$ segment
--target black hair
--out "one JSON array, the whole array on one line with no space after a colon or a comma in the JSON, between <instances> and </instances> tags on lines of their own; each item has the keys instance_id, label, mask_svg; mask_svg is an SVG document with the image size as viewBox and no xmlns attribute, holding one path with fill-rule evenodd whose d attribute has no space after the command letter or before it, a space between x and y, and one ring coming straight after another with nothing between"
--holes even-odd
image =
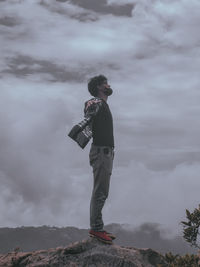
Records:
<instances>
[{"instance_id":1,"label":"black hair","mask_svg":"<svg viewBox=\"0 0 200 267\"><path fill-rule=\"evenodd\" d=\"M106 80L107 82L107 78L103 75L97 75L99 76L95 76L89 79L88 86L88 90L92 96L96 97L98 94L98 90L97 86L101 85L103 82L104 81Z\"/></svg>"}]
</instances>

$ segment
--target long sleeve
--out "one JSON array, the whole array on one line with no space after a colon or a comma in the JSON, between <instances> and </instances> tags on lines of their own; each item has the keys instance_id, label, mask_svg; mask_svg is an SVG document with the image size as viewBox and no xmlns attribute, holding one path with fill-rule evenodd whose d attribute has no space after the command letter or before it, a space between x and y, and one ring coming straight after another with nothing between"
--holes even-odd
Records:
<instances>
[{"instance_id":1,"label":"long sleeve","mask_svg":"<svg viewBox=\"0 0 200 267\"><path fill-rule=\"evenodd\" d=\"M68 135L70 137L75 141L76 141L81 148L84 148L92 137L92 121L93 119L97 114L101 106L102 102L103 101L97 98L94 98L90 100L86 102L85 101L84 114L84 120L83 120L72 128Z\"/></svg>"},{"instance_id":2,"label":"long sleeve","mask_svg":"<svg viewBox=\"0 0 200 267\"><path fill-rule=\"evenodd\" d=\"M92 117L92 118L96 116L98 112L101 107L102 103L102 100L98 98L94 98L90 100L86 102L85 101L84 114L85 118Z\"/></svg>"}]
</instances>

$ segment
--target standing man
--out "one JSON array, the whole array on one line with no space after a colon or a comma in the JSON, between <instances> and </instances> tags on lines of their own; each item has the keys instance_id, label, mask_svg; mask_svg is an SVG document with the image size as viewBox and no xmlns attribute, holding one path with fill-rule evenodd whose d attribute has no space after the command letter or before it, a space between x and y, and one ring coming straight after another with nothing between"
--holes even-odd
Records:
<instances>
[{"instance_id":1,"label":"standing man","mask_svg":"<svg viewBox=\"0 0 200 267\"><path fill-rule=\"evenodd\" d=\"M104 225L102 218L102 210L106 199L107 199L109 191L110 179L112 173L114 153L113 121L111 112L107 103L108 97L112 95L113 91L107 81L106 77L102 75L93 77L89 80L88 85L88 90L94 98L91 99L85 103L85 107L84 112L86 117L91 115L92 118L90 126L92 131L93 143L92 141L89 157L90 164L93 169L93 175L94 179L93 188L90 205L90 229L89 233L92 237L96 238L102 242L112 244L112 239L116 238L113 235L107 232L103 229Z\"/></svg>"}]
</instances>

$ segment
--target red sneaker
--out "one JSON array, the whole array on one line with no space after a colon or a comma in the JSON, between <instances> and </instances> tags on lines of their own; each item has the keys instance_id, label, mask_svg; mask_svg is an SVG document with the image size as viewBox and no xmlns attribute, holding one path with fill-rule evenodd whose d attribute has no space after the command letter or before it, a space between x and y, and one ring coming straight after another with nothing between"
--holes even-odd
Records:
<instances>
[{"instance_id":1,"label":"red sneaker","mask_svg":"<svg viewBox=\"0 0 200 267\"><path fill-rule=\"evenodd\" d=\"M98 240L104 242L102 243L112 244L112 240L111 237L108 236L105 231L98 231L90 230L89 232L90 236L95 238L98 239Z\"/></svg>"},{"instance_id":2,"label":"red sneaker","mask_svg":"<svg viewBox=\"0 0 200 267\"><path fill-rule=\"evenodd\" d=\"M108 236L113 240L116 239L116 236L111 233L110 233L106 231L105 231Z\"/></svg>"}]
</instances>

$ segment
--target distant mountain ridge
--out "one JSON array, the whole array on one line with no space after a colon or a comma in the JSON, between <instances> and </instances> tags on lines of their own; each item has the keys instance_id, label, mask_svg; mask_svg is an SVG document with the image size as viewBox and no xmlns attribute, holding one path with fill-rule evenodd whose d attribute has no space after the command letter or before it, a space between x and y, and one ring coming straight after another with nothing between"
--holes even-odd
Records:
<instances>
[{"instance_id":1,"label":"distant mountain ridge","mask_svg":"<svg viewBox=\"0 0 200 267\"><path fill-rule=\"evenodd\" d=\"M79 229L75 227L62 227L62 228L46 226L36 227L23 227L11 228L0 228L0 254L4 254L13 251L17 248L21 251L30 251L46 249L53 248L61 246L66 246L74 242L89 238L88 237L88 229ZM149 248L157 250L161 253L165 253L169 252L176 253L182 255L188 253L196 253L196 250L191 248L182 238L178 236L171 239L164 239L162 236L160 231L156 225L149 223L144 223L139 228L131 230L127 229L122 225L118 224L110 224L104 227L107 231L112 232L117 236L117 238L114 243L121 246L125 246L141 248Z\"/></svg>"}]
</instances>

